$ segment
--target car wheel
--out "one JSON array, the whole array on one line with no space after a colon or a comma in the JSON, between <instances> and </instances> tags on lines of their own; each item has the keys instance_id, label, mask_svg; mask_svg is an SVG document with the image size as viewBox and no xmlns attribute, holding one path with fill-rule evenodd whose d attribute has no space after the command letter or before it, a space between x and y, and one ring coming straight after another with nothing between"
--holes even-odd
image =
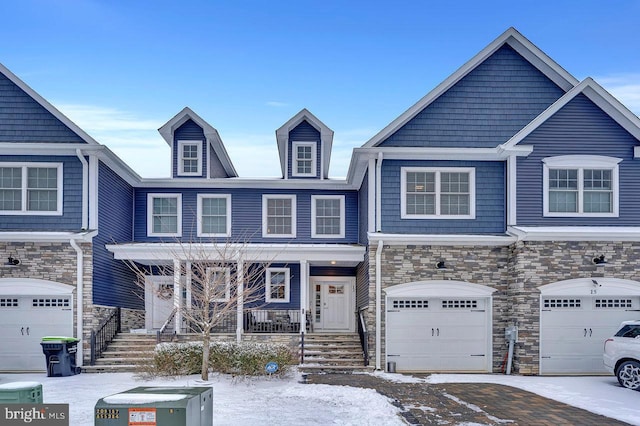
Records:
<instances>
[{"instance_id":1,"label":"car wheel","mask_svg":"<svg viewBox=\"0 0 640 426\"><path fill-rule=\"evenodd\" d=\"M636 361L624 361L618 368L616 372L617 378L621 386L634 390L640 390L640 363Z\"/></svg>"}]
</instances>

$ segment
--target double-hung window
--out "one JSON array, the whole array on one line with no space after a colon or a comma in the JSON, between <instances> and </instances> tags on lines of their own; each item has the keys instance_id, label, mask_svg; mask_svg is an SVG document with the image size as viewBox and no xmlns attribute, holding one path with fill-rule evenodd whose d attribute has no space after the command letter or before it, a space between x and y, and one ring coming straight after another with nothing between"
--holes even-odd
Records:
<instances>
[{"instance_id":1,"label":"double-hung window","mask_svg":"<svg viewBox=\"0 0 640 426\"><path fill-rule=\"evenodd\" d=\"M292 145L293 156L292 175L302 177L312 177L316 176L316 142L293 142Z\"/></svg>"},{"instance_id":2,"label":"double-hung window","mask_svg":"<svg viewBox=\"0 0 640 426\"><path fill-rule=\"evenodd\" d=\"M312 202L312 238L344 238L345 234L345 196L316 195L311 196Z\"/></svg>"},{"instance_id":3,"label":"double-hung window","mask_svg":"<svg viewBox=\"0 0 640 426\"><path fill-rule=\"evenodd\" d=\"M182 230L182 198L181 194L148 194L147 207L148 211L147 220L148 224L147 229L149 236L181 236Z\"/></svg>"},{"instance_id":4,"label":"double-hung window","mask_svg":"<svg viewBox=\"0 0 640 426\"><path fill-rule=\"evenodd\" d=\"M207 289L211 297L205 298L214 302L226 302L230 300L231 294L231 289L230 268L226 267L208 267L206 270L206 276L208 287Z\"/></svg>"},{"instance_id":5,"label":"double-hung window","mask_svg":"<svg viewBox=\"0 0 640 426\"><path fill-rule=\"evenodd\" d=\"M263 237L296 237L296 195L274 195L263 195L262 202L262 217Z\"/></svg>"},{"instance_id":6,"label":"double-hung window","mask_svg":"<svg viewBox=\"0 0 640 426\"><path fill-rule=\"evenodd\" d=\"M178 176L202 176L202 141L178 141L178 150L179 154L178 159Z\"/></svg>"},{"instance_id":7,"label":"double-hung window","mask_svg":"<svg viewBox=\"0 0 640 426\"><path fill-rule=\"evenodd\" d=\"M9 215L27 214L32 215L62 215L63 166L59 163L1 163L0 168L0 214Z\"/></svg>"},{"instance_id":8,"label":"double-hung window","mask_svg":"<svg viewBox=\"0 0 640 426\"><path fill-rule=\"evenodd\" d=\"M266 287L265 291L266 293L265 302L270 303L274 302L281 303L288 303L290 300L290 270L287 268L267 268L266 273Z\"/></svg>"},{"instance_id":9,"label":"double-hung window","mask_svg":"<svg viewBox=\"0 0 640 426\"><path fill-rule=\"evenodd\" d=\"M229 237L231 234L231 195L227 194L198 194L198 203L197 207L198 223L198 236L209 237Z\"/></svg>"},{"instance_id":10,"label":"double-hung window","mask_svg":"<svg viewBox=\"0 0 640 426\"><path fill-rule=\"evenodd\" d=\"M567 216L618 217L618 164L622 159L601 156L573 155L552 157L543 160L544 166L543 183L544 187L543 204L545 216Z\"/></svg>"},{"instance_id":11,"label":"double-hung window","mask_svg":"<svg viewBox=\"0 0 640 426\"><path fill-rule=\"evenodd\" d=\"M408 167L401 170L401 218L406 219L475 219L475 170L471 168L440 168Z\"/></svg>"}]
</instances>

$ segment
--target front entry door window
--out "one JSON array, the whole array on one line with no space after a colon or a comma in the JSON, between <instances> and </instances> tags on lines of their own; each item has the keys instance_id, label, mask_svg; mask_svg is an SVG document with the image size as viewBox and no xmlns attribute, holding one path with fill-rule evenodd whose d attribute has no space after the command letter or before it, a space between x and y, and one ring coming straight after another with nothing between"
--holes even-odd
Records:
<instances>
[{"instance_id":1,"label":"front entry door window","mask_svg":"<svg viewBox=\"0 0 640 426\"><path fill-rule=\"evenodd\" d=\"M314 286L314 330L319 331L349 331L350 327L350 317L355 309L350 308L351 300L351 283L347 281L323 281L321 282L316 282Z\"/></svg>"}]
</instances>

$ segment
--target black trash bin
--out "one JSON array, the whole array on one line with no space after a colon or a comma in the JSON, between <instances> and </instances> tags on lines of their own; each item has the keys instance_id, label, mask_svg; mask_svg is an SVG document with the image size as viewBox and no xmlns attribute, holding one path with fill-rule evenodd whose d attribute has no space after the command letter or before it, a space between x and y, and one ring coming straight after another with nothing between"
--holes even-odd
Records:
<instances>
[{"instance_id":1,"label":"black trash bin","mask_svg":"<svg viewBox=\"0 0 640 426\"><path fill-rule=\"evenodd\" d=\"M72 337L47 336L42 338L41 345L46 358L47 377L59 377L75 375L80 373L81 369L76 364L76 359L77 345L80 340Z\"/></svg>"}]
</instances>

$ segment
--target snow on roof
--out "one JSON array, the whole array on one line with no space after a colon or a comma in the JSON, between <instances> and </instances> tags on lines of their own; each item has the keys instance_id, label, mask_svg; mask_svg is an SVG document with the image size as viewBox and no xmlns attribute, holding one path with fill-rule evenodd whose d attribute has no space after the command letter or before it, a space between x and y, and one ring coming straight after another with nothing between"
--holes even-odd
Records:
<instances>
[{"instance_id":1,"label":"snow on roof","mask_svg":"<svg viewBox=\"0 0 640 426\"><path fill-rule=\"evenodd\" d=\"M21 381L17 382L13 382L7 383L0 385L0 390L17 390L28 389L40 386L42 386L42 384L38 382L32 381Z\"/></svg>"}]
</instances>

